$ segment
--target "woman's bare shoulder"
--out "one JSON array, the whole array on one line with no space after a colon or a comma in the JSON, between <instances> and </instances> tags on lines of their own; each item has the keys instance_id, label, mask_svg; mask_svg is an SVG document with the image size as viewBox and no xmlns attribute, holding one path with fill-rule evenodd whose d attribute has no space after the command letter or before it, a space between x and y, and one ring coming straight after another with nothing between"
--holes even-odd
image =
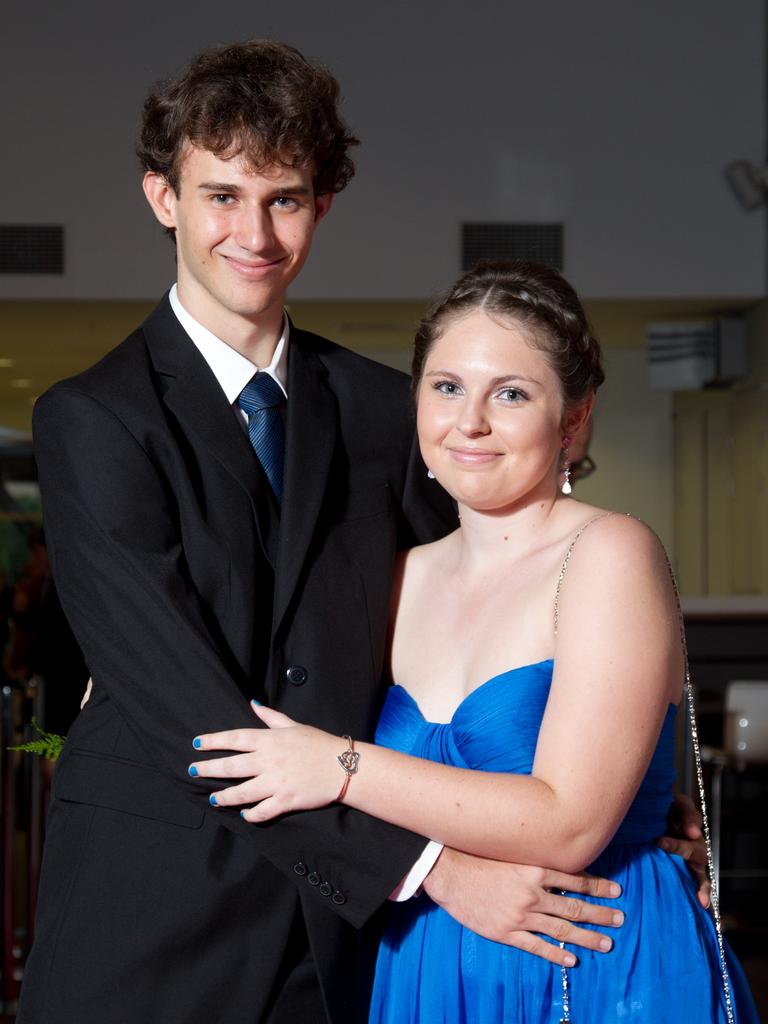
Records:
<instances>
[{"instance_id":1,"label":"woman's bare shoulder","mask_svg":"<svg viewBox=\"0 0 768 1024\"><path fill-rule=\"evenodd\" d=\"M417 546L399 553L396 566L396 577L404 587L417 586L426 581L433 573L437 572L455 545L457 531L433 542Z\"/></svg>"},{"instance_id":2,"label":"woman's bare shoulder","mask_svg":"<svg viewBox=\"0 0 768 1024\"><path fill-rule=\"evenodd\" d=\"M630 514L595 508L587 508L588 514L574 533L568 552L567 566L563 575L563 590L583 592L583 588L608 593L624 586L635 588L638 596L649 588L659 593L659 588L671 597L673 589L670 563L661 540L650 526Z\"/></svg>"},{"instance_id":3,"label":"woman's bare shoulder","mask_svg":"<svg viewBox=\"0 0 768 1024\"><path fill-rule=\"evenodd\" d=\"M582 522L575 532L578 536L573 545L573 552L580 551L603 563L619 557L622 561L646 560L650 558L654 563L660 559L666 563L666 554L661 540L651 527L631 514L590 506L583 506Z\"/></svg>"}]
</instances>

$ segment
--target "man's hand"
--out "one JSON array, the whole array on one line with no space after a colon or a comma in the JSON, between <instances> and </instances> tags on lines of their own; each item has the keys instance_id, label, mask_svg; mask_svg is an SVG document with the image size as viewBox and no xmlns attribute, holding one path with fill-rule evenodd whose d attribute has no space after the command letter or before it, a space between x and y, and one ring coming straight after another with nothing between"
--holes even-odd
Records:
<instances>
[{"instance_id":1,"label":"man's hand","mask_svg":"<svg viewBox=\"0 0 768 1024\"><path fill-rule=\"evenodd\" d=\"M585 875L572 875L552 870L485 859L445 848L423 885L430 898L466 927L489 939L516 947L557 964L571 966L577 961L573 954L540 937L545 934L555 940L603 952L612 949L613 940L597 932L579 927L573 922L594 924L604 927L619 927L624 921L623 913L611 907L589 903L571 896L565 897L549 891L553 889L606 898L615 898L622 892L616 883Z\"/></svg>"},{"instance_id":2,"label":"man's hand","mask_svg":"<svg viewBox=\"0 0 768 1024\"><path fill-rule=\"evenodd\" d=\"M93 686L93 680L91 676L87 683L86 689L80 703L80 710L84 709L84 708L89 700L92 692Z\"/></svg>"},{"instance_id":3,"label":"man's hand","mask_svg":"<svg viewBox=\"0 0 768 1024\"><path fill-rule=\"evenodd\" d=\"M686 863L697 882L699 903L706 909L710 905L711 887L707 872L707 851L702 832L702 817L690 797L679 793L673 802L668 818L669 835L660 839L658 845L667 852L680 856Z\"/></svg>"}]
</instances>

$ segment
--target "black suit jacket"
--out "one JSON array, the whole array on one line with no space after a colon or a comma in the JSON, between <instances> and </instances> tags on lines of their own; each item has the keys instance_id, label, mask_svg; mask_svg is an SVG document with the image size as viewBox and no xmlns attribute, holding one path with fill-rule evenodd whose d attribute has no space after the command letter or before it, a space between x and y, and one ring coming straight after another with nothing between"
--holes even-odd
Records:
<instances>
[{"instance_id":1,"label":"black suit jacket","mask_svg":"<svg viewBox=\"0 0 768 1024\"><path fill-rule=\"evenodd\" d=\"M36 942L25 975L20 1023L129 1024L201 1020L237 1024L258 1020L279 978L291 923L300 906L332 1021L362 1018L368 979L365 940L354 930L365 925L422 850L425 840L338 805L253 827L232 811L209 808L210 785L187 776L196 733L256 724L246 698L255 696L295 717L340 734L370 739L380 704L387 612L395 549L435 537L453 525L453 511L415 454L406 377L294 327L290 341L284 500L279 513L252 449L211 371L178 323L166 299L134 334L89 371L53 387L35 406L34 429L47 536L62 603L95 679L94 696L75 723L56 769L39 902Z\"/></svg>"}]
</instances>

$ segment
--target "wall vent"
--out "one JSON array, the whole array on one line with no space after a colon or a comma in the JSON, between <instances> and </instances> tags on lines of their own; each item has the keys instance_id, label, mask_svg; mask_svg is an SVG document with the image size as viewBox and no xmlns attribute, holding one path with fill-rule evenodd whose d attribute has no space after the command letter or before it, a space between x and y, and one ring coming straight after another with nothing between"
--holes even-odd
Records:
<instances>
[{"instance_id":1,"label":"wall vent","mask_svg":"<svg viewBox=\"0 0 768 1024\"><path fill-rule=\"evenodd\" d=\"M8 224L0 226L0 274L53 274L60 275L64 273L64 227L60 225L35 225Z\"/></svg>"},{"instance_id":2,"label":"wall vent","mask_svg":"<svg viewBox=\"0 0 768 1024\"><path fill-rule=\"evenodd\" d=\"M521 223L478 222L462 224L462 269L467 270L480 260L515 259L531 260L547 264L559 270L563 269L563 225L558 223Z\"/></svg>"}]
</instances>

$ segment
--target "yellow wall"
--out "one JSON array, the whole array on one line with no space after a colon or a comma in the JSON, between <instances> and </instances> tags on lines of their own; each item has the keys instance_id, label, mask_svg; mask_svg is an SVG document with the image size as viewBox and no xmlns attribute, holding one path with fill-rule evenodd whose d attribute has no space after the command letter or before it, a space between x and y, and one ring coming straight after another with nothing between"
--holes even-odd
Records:
<instances>
[{"instance_id":1,"label":"yellow wall","mask_svg":"<svg viewBox=\"0 0 768 1024\"><path fill-rule=\"evenodd\" d=\"M597 403L592 454L599 468L593 477L579 484L578 495L585 500L637 514L657 530L677 564L684 593L768 593L768 554L763 523L768 522L765 409L768 405L768 301L756 307L750 316L754 369L750 380L729 391L677 394L649 391L645 385L644 348L647 323L689 317L740 305L724 298L710 301L594 301L587 303L588 314L606 353L607 381ZM42 302L0 301L0 425L28 431L34 398L52 383L90 365L126 336L151 309L151 302ZM298 324L407 371L414 329L429 301L293 301L289 311ZM702 460L707 437L710 466L706 484Z\"/></svg>"}]
</instances>

